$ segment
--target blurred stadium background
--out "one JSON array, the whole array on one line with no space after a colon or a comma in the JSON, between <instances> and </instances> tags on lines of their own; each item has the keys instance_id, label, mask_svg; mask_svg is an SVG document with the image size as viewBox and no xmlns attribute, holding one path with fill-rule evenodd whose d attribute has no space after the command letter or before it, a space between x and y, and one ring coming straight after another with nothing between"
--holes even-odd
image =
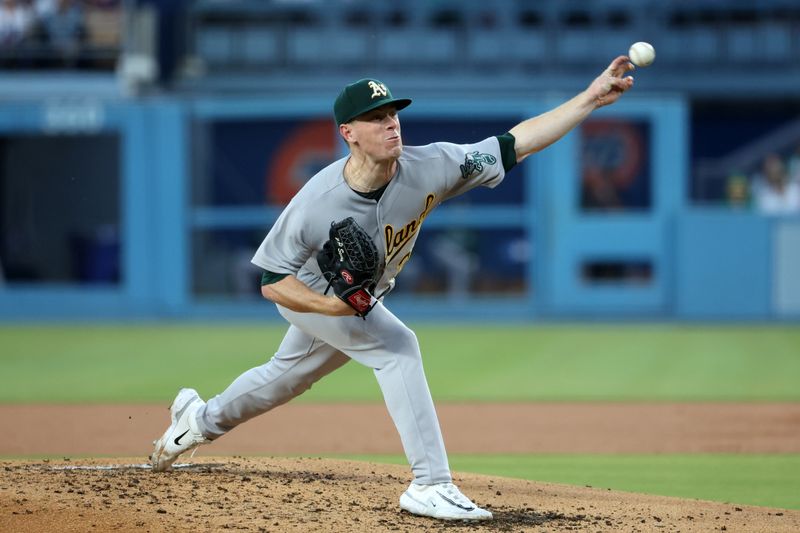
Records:
<instances>
[{"instance_id":1,"label":"blurred stadium background","mask_svg":"<svg viewBox=\"0 0 800 533\"><path fill-rule=\"evenodd\" d=\"M580 90L633 41L649 40L658 51L654 66L636 71L636 89L617 105L596 114L561 142L514 169L500 189L477 191L449 203L429 217L412 260L392 297L392 306L403 318L606 319L796 321L800 313L800 5L790 0L589 1L269 1L2 0L0 18L0 318L10 320L50 319L279 318L257 295L258 275L248 260L284 204L312 173L344 153L330 118L333 98L344 83L363 76L377 77L416 102L402 117L406 144L473 140L505 131L520 119L553 106Z\"/></svg>"},{"instance_id":2,"label":"blurred stadium background","mask_svg":"<svg viewBox=\"0 0 800 533\"><path fill-rule=\"evenodd\" d=\"M571 97L636 40L649 41L658 52L654 66L636 70L636 87L617 104L599 112L558 143L515 168L497 190L475 190L440 207L430 217L388 305L419 332L435 399L456 402L751 402L797 404L800 373L800 6L796 0L539 0L326 0L0 0L0 402L14 418L16 405L30 403L167 403L181 385L196 385L204 397L220 392L239 372L270 357L285 324L258 292L259 277L249 260L285 203L314 172L345 153L331 119L332 102L343 84L362 77L377 77L416 102L401 114L405 144L470 141L494 135ZM457 469L800 509L796 454L621 458L589 468L569 457L515 456L508 471L491 457L453 459ZM368 369L349 364L300 399L309 402L381 402ZM654 489L640 484L643 470L657 472Z\"/></svg>"}]
</instances>

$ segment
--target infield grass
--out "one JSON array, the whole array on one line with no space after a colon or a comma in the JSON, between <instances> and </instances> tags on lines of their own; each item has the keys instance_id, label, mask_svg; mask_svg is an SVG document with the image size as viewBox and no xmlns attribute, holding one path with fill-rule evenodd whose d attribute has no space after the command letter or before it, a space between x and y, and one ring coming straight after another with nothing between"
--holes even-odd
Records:
<instances>
[{"instance_id":1,"label":"infield grass","mask_svg":"<svg viewBox=\"0 0 800 533\"><path fill-rule=\"evenodd\" d=\"M793 326L716 326L583 324L579 325L495 326L416 326L430 386L436 401L800 401L800 328ZM234 325L180 324L170 325L0 326L0 403L66 403L161 402L172 398L179 386L193 386L205 397L221 392L242 371L265 362L273 354L285 331L285 325ZM298 400L308 402L381 402L380 392L370 370L352 362L326 378Z\"/></svg>"},{"instance_id":2,"label":"infield grass","mask_svg":"<svg viewBox=\"0 0 800 533\"><path fill-rule=\"evenodd\" d=\"M470 472L507 477L650 494L726 502L743 505L752 505L800 510L800 455L530 455L453 455L449 457L451 469L455 472ZM405 457L384 455L372 456L359 455L346 458L380 463L407 464Z\"/></svg>"},{"instance_id":3,"label":"infield grass","mask_svg":"<svg viewBox=\"0 0 800 533\"><path fill-rule=\"evenodd\" d=\"M429 382L436 401L502 402L507 401L800 401L800 328L795 326L598 324L514 326L416 326ZM267 361L285 333L285 324L211 325L210 324L29 326L0 326L0 403L163 403L172 399L179 386L193 386L205 397L221 392L240 372ZM454 470L648 493L795 509L800 509L800 455L673 455L619 456L546 455L454 456L450 458ZM298 400L306 402L382 402L380 392L370 370L352 362L320 382ZM402 456L358 456L364 460L406 464Z\"/></svg>"}]
</instances>

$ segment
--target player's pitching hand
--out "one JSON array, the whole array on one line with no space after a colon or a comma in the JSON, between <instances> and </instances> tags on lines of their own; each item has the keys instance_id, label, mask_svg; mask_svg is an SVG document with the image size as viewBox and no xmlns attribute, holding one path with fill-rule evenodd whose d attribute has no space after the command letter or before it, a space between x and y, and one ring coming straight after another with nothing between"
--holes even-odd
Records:
<instances>
[{"instance_id":1,"label":"player's pitching hand","mask_svg":"<svg viewBox=\"0 0 800 533\"><path fill-rule=\"evenodd\" d=\"M632 76L625 76L625 74L636 69L627 56L621 55L614 59L603 73L594 80L590 85L587 91L595 103L597 108L611 104L617 101L624 92L633 86L634 81Z\"/></svg>"}]
</instances>

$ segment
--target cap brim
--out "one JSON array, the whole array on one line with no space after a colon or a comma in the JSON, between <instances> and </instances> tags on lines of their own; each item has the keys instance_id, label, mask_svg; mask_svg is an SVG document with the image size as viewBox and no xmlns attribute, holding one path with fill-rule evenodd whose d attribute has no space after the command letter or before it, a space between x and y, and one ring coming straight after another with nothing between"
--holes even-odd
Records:
<instances>
[{"instance_id":1,"label":"cap brim","mask_svg":"<svg viewBox=\"0 0 800 533\"><path fill-rule=\"evenodd\" d=\"M394 105L398 111L404 109L412 103L412 99L402 98L396 98L394 99L386 100L378 102L362 110L357 114L353 116L342 122L342 123L346 123L351 121L357 118L357 117L375 109L388 105Z\"/></svg>"}]
</instances>

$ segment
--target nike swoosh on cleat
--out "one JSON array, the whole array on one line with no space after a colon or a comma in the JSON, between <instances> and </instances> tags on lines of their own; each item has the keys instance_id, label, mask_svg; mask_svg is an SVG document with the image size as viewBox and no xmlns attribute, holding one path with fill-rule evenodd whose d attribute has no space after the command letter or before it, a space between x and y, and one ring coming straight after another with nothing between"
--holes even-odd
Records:
<instances>
[{"instance_id":1,"label":"nike swoosh on cleat","mask_svg":"<svg viewBox=\"0 0 800 533\"><path fill-rule=\"evenodd\" d=\"M443 499L452 505L456 506L457 507L466 511L471 511L475 509L475 507L469 507L462 505L447 497L443 494L437 490L437 494Z\"/></svg>"},{"instance_id":2,"label":"nike swoosh on cleat","mask_svg":"<svg viewBox=\"0 0 800 533\"><path fill-rule=\"evenodd\" d=\"M176 445L180 445L180 439L184 436L189 432L189 429L186 430L186 431L174 439L174 444Z\"/></svg>"}]
</instances>

